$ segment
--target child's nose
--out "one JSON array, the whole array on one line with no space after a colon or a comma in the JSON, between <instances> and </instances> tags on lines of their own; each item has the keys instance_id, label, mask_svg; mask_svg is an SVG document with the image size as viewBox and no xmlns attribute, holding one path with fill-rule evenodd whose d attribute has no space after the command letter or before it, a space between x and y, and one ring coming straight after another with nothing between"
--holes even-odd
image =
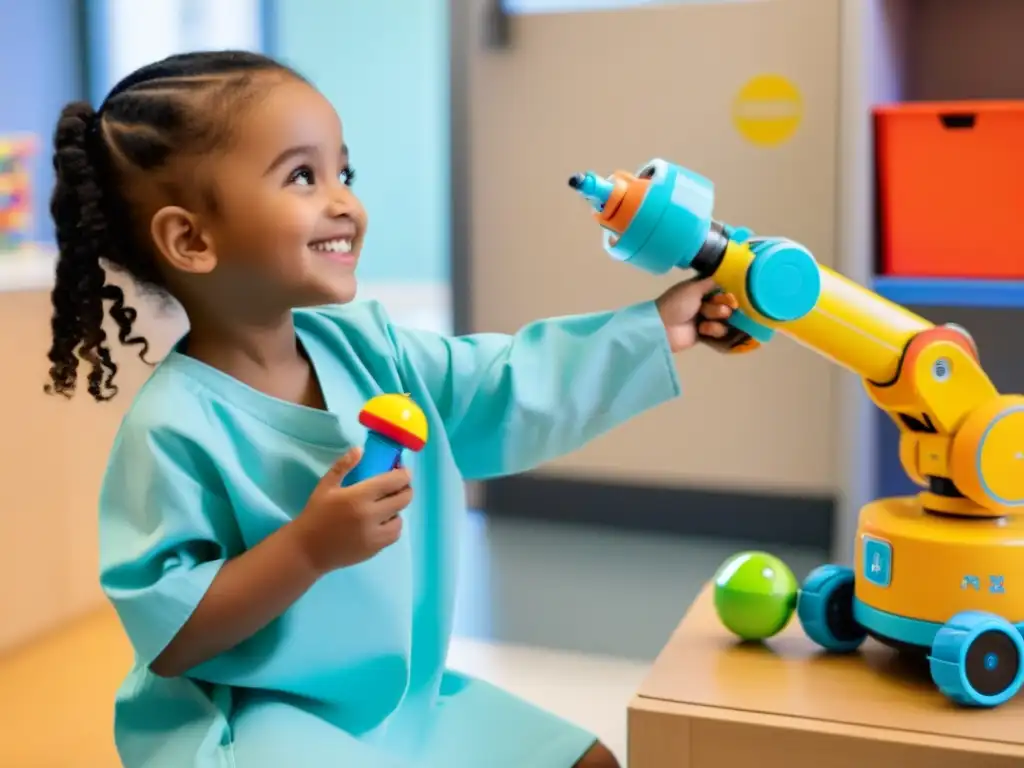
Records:
<instances>
[{"instance_id":1,"label":"child's nose","mask_svg":"<svg viewBox=\"0 0 1024 768\"><path fill-rule=\"evenodd\" d=\"M355 217L356 201L354 196L345 185L339 185L339 187L331 190L328 203L328 215L333 218L341 217L346 215Z\"/></svg>"}]
</instances>

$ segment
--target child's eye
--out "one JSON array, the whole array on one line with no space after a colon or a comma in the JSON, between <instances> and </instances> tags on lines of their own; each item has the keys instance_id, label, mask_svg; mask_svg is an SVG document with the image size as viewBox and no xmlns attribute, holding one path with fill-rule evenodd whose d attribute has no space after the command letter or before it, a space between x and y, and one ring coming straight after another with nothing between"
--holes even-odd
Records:
<instances>
[{"instance_id":1,"label":"child's eye","mask_svg":"<svg viewBox=\"0 0 1024 768\"><path fill-rule=\"evenodd\" d=\"M355 169L350 166L346 166L341 172L339 178L346 186L350 186L354 183L355 177Z\"/></svg>"},{"instance_id":2,"label":"child's eye","mask_svg":"<svg viewBox=\"0 0 1024 768\"><path fill-rule=\"evenodd\" d=\"M291 173L288 179L288 183L303 186L311 186L315 184L315 175L312 169L308 166L301 166Z\"/></svg>"}]
</instances>

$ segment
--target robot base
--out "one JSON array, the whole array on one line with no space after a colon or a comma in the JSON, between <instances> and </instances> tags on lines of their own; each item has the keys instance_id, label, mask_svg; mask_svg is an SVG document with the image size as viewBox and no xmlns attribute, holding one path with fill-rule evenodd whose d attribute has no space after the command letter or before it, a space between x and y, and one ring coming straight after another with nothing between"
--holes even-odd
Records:
<instances>
[{"instance_id":1,"label":"robot base","mask_svg":"<svg viewBox=\"0 0 1024 768\"><path fill-rule=\"evenodd\" d=\"M932 679L943 695L962 706L997 707L1015 696L1024 685L1024 586L1024 550L1024 522L1017 518L971 519L937 515L925 511L916 496L875 501L861 509L853 568L835 565L820 566L807 577L800 592L797 610L802 627L811 640L830 652L843 653L855 652L869 635L896 649L926 654Z\"/></svg>"}]
</instances>

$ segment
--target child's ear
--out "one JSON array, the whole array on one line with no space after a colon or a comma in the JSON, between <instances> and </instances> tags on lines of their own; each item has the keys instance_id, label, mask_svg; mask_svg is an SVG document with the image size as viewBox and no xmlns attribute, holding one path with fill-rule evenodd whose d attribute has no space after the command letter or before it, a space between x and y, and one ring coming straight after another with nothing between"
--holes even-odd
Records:
<instances>
[{"instance_id":1,"label":"child's ear","mask_svg":"<svg viewBox=\"0 0 1024 768\"><path fill-rule=\"evenodd\" d=\"M193 274L208 274L217 266L217 258L211 237L200 225L196 215L179 206L166 206L156 212L151 221L151 234L158 250L167 263L176 270Z\"/></svg>"}]
</instances>

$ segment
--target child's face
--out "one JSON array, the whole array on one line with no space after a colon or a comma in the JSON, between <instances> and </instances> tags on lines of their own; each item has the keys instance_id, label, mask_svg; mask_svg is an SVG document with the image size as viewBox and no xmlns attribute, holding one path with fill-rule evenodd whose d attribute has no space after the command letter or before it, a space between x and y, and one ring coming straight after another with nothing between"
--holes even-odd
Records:
<instances>
[{"instance_id":1,"label":"child's face","mask_svg":"<svg viewBox=\"0 0 1024 768\"><path fill-rule=\"evenodd\" d=\"M278 309L352 301L356 291L355 272L367 226L365 210L345 182L349 161L339 118L331 104L314 88L296 79L273 77L254 103L246 106L245 118L228 153L211 160L209 177L215 180L216 210L208 222L218 266L209 275L211 295L248 303L248 309Z\"/></svg>"}]
</instances>

